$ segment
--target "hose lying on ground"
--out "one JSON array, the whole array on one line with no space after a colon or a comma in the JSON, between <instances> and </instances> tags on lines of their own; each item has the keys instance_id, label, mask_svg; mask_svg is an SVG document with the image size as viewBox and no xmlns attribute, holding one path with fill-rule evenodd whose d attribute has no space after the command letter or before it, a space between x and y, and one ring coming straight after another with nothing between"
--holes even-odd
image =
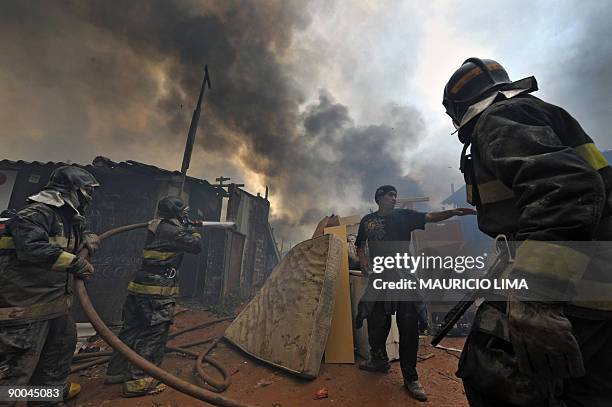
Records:
<instances>
[{"instance_id":1,"label":"hose lying on ground","mask_svg":"<svg viewBox=\"0 0 612 407\"><path fill-rule=\"evenodd\" d=\"M170 340L176 337L194 330L201 329L215 324L221 322L234 319L235 316L229 316L231 317L226 317L218 319L211 321L209 321L189 327L183 329L169 334L168 339Z\"/></svg>"},{"instance_id":2,"label":"hose lying on ground","mask_svg":"<svg viewBox=\"0 0 612 407\"><path fill-rule=\"evenodd\" d=\"M103 339L109 345L123 356L131 363L137 366L151 376L159 380L165 384L181 392L203 401L219 406L236 407L246 407L249 405L222 396L195 385L169 373L143 358L131 349L120 340L114 334L104 323L95 310L87 293L84 282L79 279L75 279L75 286L76 292L81 304L84 312L94 328ZM101 241L117 234L132 230L146 227L148 223L140 223L116 228L108 231L99 236ZM86 257L88 253L84 248L78 255Z\"/></svg>"},{"instance_id":3,"label":"hose lying on ground","mask_svg":"<svg viewBox=\"0 0 612 407\"><path fill-rule=\"evenodd\" d=\"M179 347L166 347L166 351L181 353L196 358L196 370L204 382L205 385L212 391L217 392L221 392L228 388L230 383L229 384L230 375L225 366L215 359L206 355L215 347L220 338L212 338L204 341L201 340L193 343L188 346L182 345ZM223 381L219 382L205 373L203 367L203 362L205 362L215 367L223 376ZM197 352L191 351L185 348L192 346L195 346L207 342L213 342L202 352Z\"/></svg>"},{"instance_id":4,"label":"hose lying on ground","mask_svg":"<svg viewBox=\"0 0 612 407\"><path fill-rule=\"evenodd\" d=\"M205 386L211 391L218 393L222 392L229 387L230 375L224 365L220 362L208 355L216 345L220 338L214 338L202 339L175 346L166 346L166 353L172 352L179 353L196 358L196 371L200 376ZM108 362L113 351L99 351L97 352L89 352L78 354L73 357L73 362L81 362L80 364L76 364L71 367L70 373L75 373L94 366ZM176 336L218 323L232 318L222 318L216 320L207 322L203 324L199 324L194 327L189 327L183 330L175 332ZM203 366L205 362L216 368L221 374L223 378L222 383L205 373ZM187 349L188 348L211 342L215 342L203 351L198 353Z\"/></svg>"}]
</instances>

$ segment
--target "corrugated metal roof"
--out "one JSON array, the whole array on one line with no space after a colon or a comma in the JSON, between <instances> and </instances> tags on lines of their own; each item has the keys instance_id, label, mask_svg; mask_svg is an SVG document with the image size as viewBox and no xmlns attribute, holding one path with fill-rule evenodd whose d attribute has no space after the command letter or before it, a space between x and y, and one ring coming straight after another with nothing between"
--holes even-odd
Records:
<instances>
[{"instance_id":1,"label":"corrugated metal roof","mask_svg":"<svg viewBox=\"0 0 612 407\"><path fill-rule=\"evenodd\" d=\"M31 161L18 160L16 161L12 160L4 159L0 161L0 165L4 164L5 165L38 165L43 166L50 165L55 166L60 165L77 165L81 167L87 167L82 165L74 163L54 162L50 161L46 162L36 161Z\"/></svg>"},{"instance_id":2,"label":"corrugated metal roof","mask_svg":"<svg viewBox=\"0 0 612 407\"><path fill-rule=\"evenodd\" d=\"M99 168L120 169L141 174L149 174L157 176L161 176L178 177L183 176L181 172L177 170L171 171L147 164L138 162L133 160L129 160L122 162L115 162L106 157L98 156L89 164L84 165L77 163L54 162L50 161L46 162L36 161L12 160L4 159L0 161L0 166L52 166L75 165L84 168ZM206 185L215 188L219 187L212 185L206 180L193 177L187 175L187 181Z\"/></svg>"},{"instance_id":3,"label":"corrugated metal roof","mask_svg":"<svg viewBox=\"0 0 612 407\"><path fill-rule=\"evenodd\" d=\"M174 171L163 169L153 165L147 164L132 160L128 160L123 162L115 162L106 157L101 156L97 156L92 163L95 168L99 168L104 167L113 169L117 168L141 174L149 174L157 176L179 177L183 176L181 172L177 170ZM202 184L213 187L208 181L190 176L187 176L187 181Z\"/></svg>"}]
</instances>

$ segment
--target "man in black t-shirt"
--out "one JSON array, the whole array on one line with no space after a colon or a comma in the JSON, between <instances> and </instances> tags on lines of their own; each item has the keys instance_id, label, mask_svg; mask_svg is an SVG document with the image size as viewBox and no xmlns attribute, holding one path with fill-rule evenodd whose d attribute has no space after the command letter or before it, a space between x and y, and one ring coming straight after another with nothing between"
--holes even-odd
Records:
<instances>
[{"instance_id":1,"label":"man in black t-shirt","mask_svg":"<svg viewBox=\"0 0 612 407\"><path fill-rule=\"evenodd\" d=\"M413 398L422 401L428 400L426 394L418 379L416 368L418 345L418 302L385 298L372 300L373 289L370 283L359 304L356 324L359 329L366 318L368 322L368 339L370 347L370 358L360 364L360 369L370 371L387 372L390 368L386 351L386 342L391 326L391 315L395 313L400 337L399 348L401 369L405 386ZM475 210L468 208L460 208L438 212L425 213L407 209L395 209L397 194L396 188L390 185L383 185L376 190L375 200L378 205L378 211L364 216L361 221L356 242L357 251L363 272L369 270L369 259L365 251L365 242L409 242L412 230L424 228L427 222L439 222L455 216L475 214ZM380 251L386 248L378 244Z\"/></svg>"}]
</instances>

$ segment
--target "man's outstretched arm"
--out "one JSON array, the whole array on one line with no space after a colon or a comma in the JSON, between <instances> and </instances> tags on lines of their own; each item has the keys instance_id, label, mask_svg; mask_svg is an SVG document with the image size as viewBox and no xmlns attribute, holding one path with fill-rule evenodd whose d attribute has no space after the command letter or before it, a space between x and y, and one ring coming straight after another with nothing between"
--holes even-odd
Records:
<instances>
[{"instance_id":1,"label":"man's outstretched arm","mask_svg":"<svg viewBox=\"0 0 612 407\"><path fill-rule=\"evenodd\" d=\"M455 216L476 215L476 210L469 208L457 208L454 209L436 212L430 212L426 213L425 218L426 222L433 223L440 222Z\"/></svg>"}]
</instances>

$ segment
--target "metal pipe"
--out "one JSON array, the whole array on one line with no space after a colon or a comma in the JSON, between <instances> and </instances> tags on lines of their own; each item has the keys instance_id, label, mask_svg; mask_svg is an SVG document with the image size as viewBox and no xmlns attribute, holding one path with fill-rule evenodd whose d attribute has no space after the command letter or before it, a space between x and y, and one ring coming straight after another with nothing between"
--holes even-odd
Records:
<instances>
[{"instance_id":1,"label":"metal pipe","mask_svg":"<svg viewBox=\"0 0 612 407\"><path fill-rule=\"evenodd\" d=\"M91 367L108 362L110 358L109 356L104 356L106 357L99 357L92 361L90 361L74 366L71 367L70 372L71 374Z\"/></svg>"},{"instance_id":2,"label":"metal pipe","mask_svg":"<svg viewBox=\"0 0 612 407\"><path fill-rule=\"evenodd\" d=\"M94 358L106 356L112 356L113 351L98 351L96 352L92 352L82 353L75 355L74 355L72 360L73 362Z\"/></svg>"}]
</instances>

